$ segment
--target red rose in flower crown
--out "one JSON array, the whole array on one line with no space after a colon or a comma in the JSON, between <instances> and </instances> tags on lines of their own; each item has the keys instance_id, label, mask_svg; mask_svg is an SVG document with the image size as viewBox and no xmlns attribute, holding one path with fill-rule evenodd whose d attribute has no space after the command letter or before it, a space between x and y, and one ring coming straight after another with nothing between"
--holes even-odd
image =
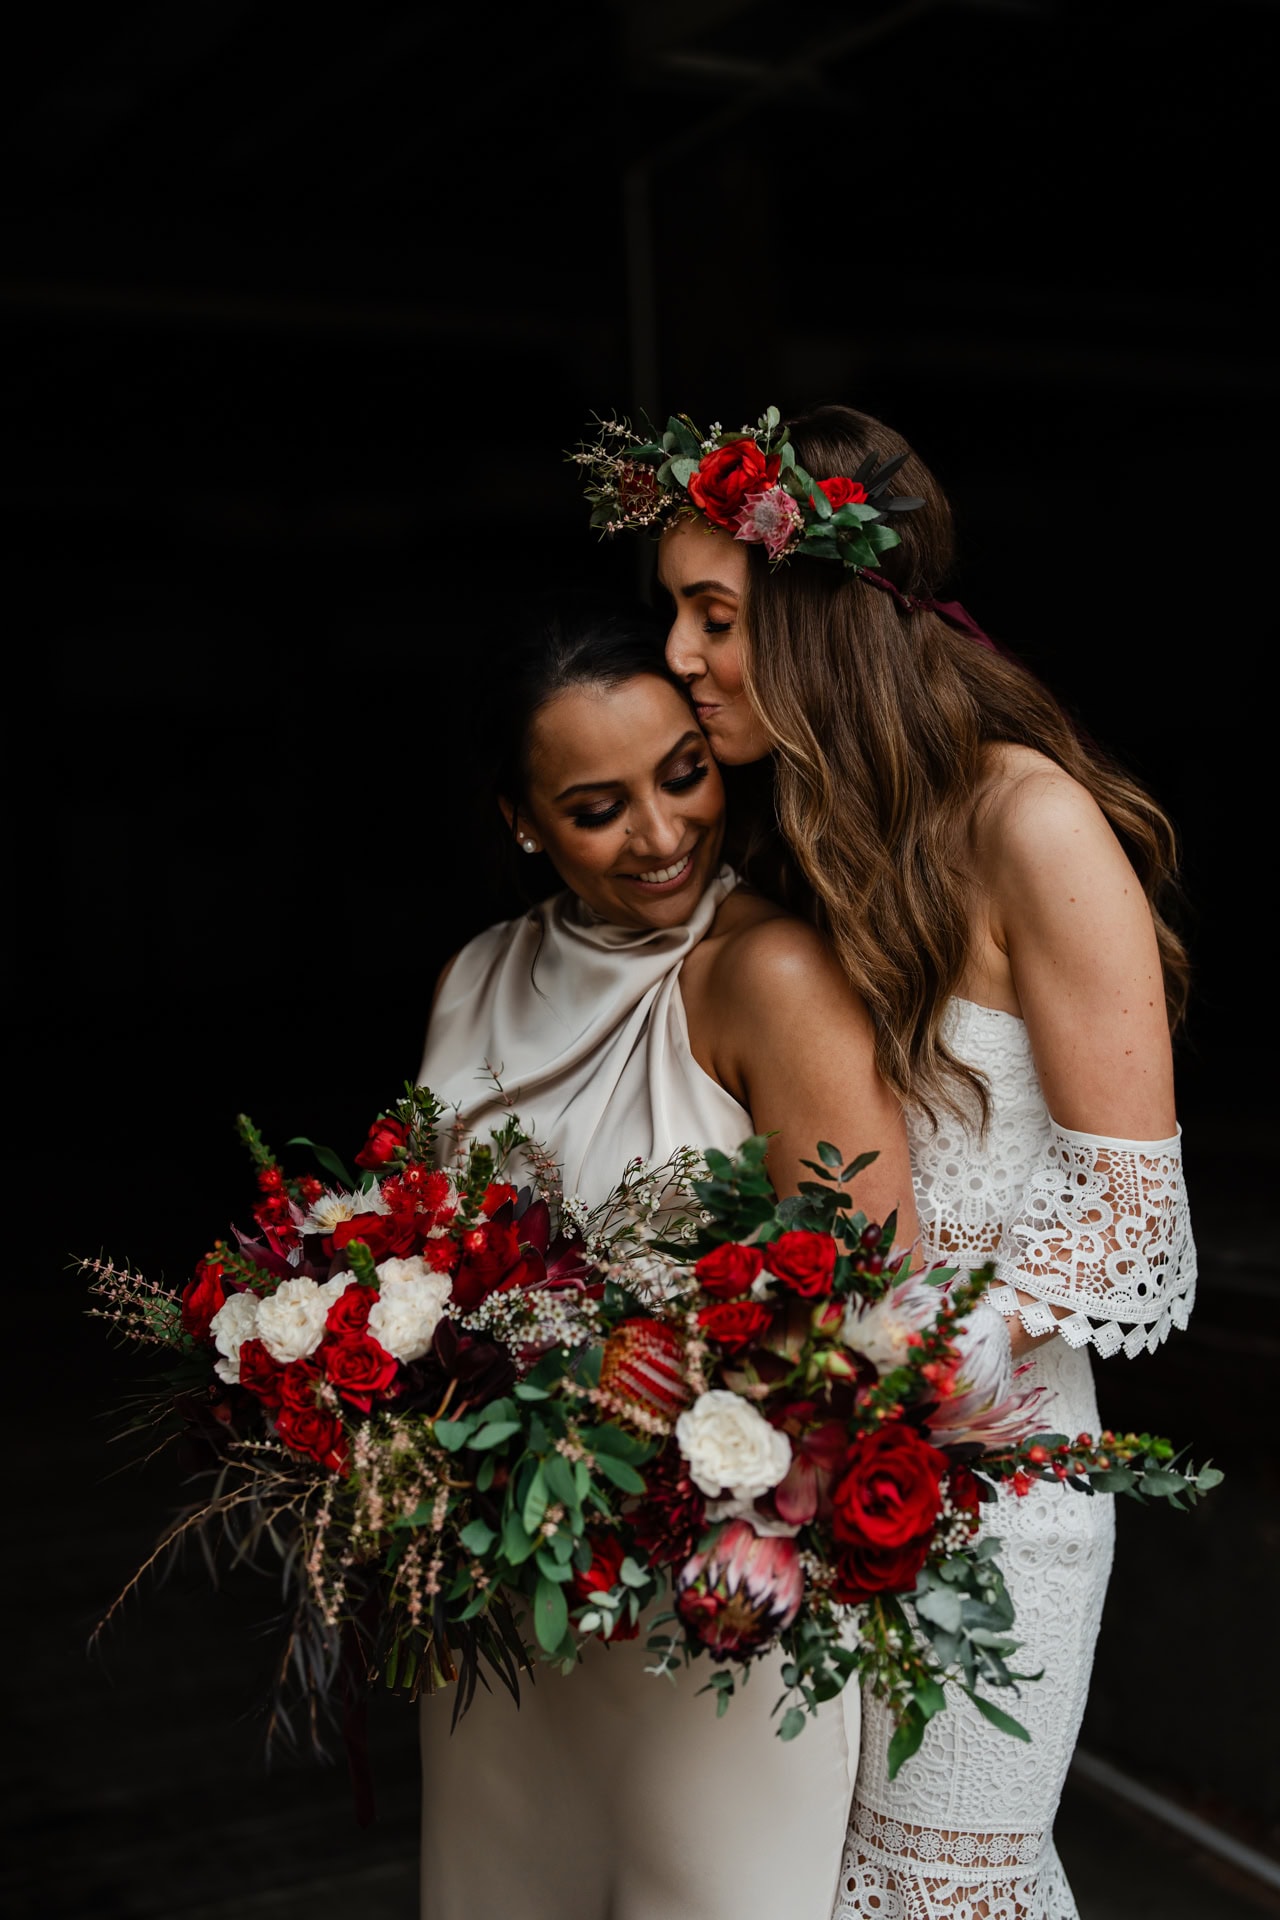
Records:
<instances>
[{"instance_id":1,"label":"red rose in flower crown","mask_svg":"<svg viewBox=\"0 0 1280 1920\"><path fill-rule=\"evenodd\" d=\"M745 1299L722 1301L700 1311L697 1316L698 1327L709 1338L731 1352L740 1351L762 1337L772 1326L773 1310L768 1304Z\"/></svg>"},{"instance_id":2,"label":"red rose in flower crown","mask_svg":"<svg viewBox=\"0 0 1280 1920\"><path fill-rule=\"evenodd\" d=\"M947 1457L923 1439L915 1427L896 1421L870 1433L859 1435L849 1447L843 1474L833 1489L833 1531L837 1540L857 1547L896 1548L930 1534L941 1508L941 1480L951 1464Z\"/></svg>"},{"instance_id":3,"label":"red rose in flower crown","mask_svg":"<svg viewBox=\"0 0 1280 1920\"><path fill-rule=\"evenodd\" d=\"M764 456L753 440L744 439L706 454L688 481L688 494L700 511L715 525L732 530L750 495L769 487L777 480L781 464L779 455Z\"/></svg>"},{"instance_id":4,"label":"red rose in flower crown","mask_svg":"<svg viewBox=\"0 0 1280 1920\"><path fill-rule=\"evenodd\" d=\"M408 1136L408 1130L401 1121L385 1116L373 1122L369 1129L366 1144L355 1157L356 1164L367 1169L375 1169L389 1162L403 1146Z\"/></svg>"},{"instance_id":5,"label":"red rose in flower crown","mask_svg":"<svg viewBox=\"0 0 1280 1920\"><path fill-rule=\"evenodd\" d=\"M834 512L846 504L865 504L867 499L865 487L859 482L843 477L834 477L817 481L817 486L826 497Z\"/></svg>"},{"instance_id":6,"label":"red rose in flower crown","mask_svg":"<svg viewBox=\"0 0 1280 1920\"><path fill-rule=\"evenodd\" d=\"M762 1251L755 1247L728 1242L702 1256L695 1264L694 1271L703 1290L717 1299L728 1299L747 1293L763 1268L764 1258Z\"/></svg>"},{"instance_id":7,"label":"red rose in flower crown","mask_svg":"<svg viewBox=\"0 0 1280 1920\"><path fill-rule=\"evenodd\" d=\"M782 1235L768 1247L768 1264L770 1272L792 1292L804 1298L824 1297L831 1292L834 1281L837 1247L829 1234L795 1230Z\"/></svg>"}]
</instances>

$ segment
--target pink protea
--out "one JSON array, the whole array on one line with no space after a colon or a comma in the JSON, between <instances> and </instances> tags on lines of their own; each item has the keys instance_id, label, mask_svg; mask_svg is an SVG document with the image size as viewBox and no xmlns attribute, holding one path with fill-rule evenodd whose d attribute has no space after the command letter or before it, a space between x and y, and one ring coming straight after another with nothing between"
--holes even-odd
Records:
<instances>
[{"instance_id":1,"label":"pink protea","mask_svg":"<svg viewBox=\"0 0 1280 1920\"><path fill-rule=\"evenodd\" d=\"M803 512L791 495L781 485L774 485L765 490L749 495L737 518L734 537L745 542L764 544L771 560L776 560L783 556L804 524Z\"/></svg>"},{"instance_id":2,"label":"pink protea","mask_svg":"<svg viewBox=\"0 0 1280 1920\"><path fill-rule=\"evenodd\" d=\"M803 1578L797 1544L793 1538L758 1535L747 1520L730 1521L709 1551L692 1555L676 1578L676 1610L696 1639L717 1655L748 1655L764 1650L795 1617L803 1599Z\"/></svg>"}]
</instances>

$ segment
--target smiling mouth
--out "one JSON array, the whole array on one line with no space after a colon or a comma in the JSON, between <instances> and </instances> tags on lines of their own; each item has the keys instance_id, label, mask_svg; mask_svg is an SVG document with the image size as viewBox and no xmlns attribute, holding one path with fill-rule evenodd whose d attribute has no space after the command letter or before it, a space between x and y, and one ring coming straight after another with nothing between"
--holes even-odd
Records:
<instances>
[{"instance_id":1,"label":"smiling mouth","mask_svg":"<svg viewBox=\"0 0 1280 1920\"><path fill-rule=\"evenodd\" d=\"M678 861L643 873L626 874L622 877L650 892L675 890L688 879L692 871L696 847Z\"/></svg>"}]
</instances>

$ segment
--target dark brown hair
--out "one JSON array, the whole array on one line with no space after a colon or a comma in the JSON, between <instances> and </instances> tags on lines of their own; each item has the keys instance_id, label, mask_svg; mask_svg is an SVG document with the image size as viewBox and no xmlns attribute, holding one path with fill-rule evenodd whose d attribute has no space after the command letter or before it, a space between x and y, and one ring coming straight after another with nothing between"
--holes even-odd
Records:
<instances>
[{"instance_id":1,"label":"dark brown hair","mask_svg":"<svg viewBox=\"0 0 1280 1920\"><path fill-rule=\"evenodd\" d=\"M910 610L840 566L801 558L771 569L761 547L751 546L747 593L740 613L745 690L775 749L775 803L781 832L811 894L814 912L877 1024L877 1063L887 1084L929 1113L956 1108L967 1085L987 1107L982 1080L951 1054L940 1034L942 1011L962 979L968 953L970 888L965 848L988 745L1005 741L1034 749L1064 769L1092 795L1123 845L1151 903L1173 1025L1183 1013L1189 980L1185 951L1160 910L1176 874L1176 841L1167 817L1138 784L1081 736L1048 690L1019 662L981 646L928 609ZM893 517L902 544L882 554L880 571L906 595L929 599L940 593L954 560L951 510L934 476L901 436L869 416L843 406L824 406L789 423L798 461L815 479L853 473L868 454L907 457L892 483L893 492L923 497L922 508Z\"/></svg>"}]
</instances>

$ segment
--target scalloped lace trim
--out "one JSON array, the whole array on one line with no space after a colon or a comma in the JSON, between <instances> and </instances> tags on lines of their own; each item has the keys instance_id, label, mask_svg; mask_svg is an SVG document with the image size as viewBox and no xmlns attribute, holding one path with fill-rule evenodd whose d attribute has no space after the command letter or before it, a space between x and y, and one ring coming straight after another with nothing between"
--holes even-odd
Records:
<instances>
[{"instance_id":1,"label":"scalloped lace trim","mask_svg":"<svg viewBox=\"0 0 1280 1920\"><path fill-rule=\"evenodd\" d=\"M1079 1920L1078 1910L1051 1839L1040 1833L942 1832L905 1823L858 1804L845 1851L838 1896L832 1920Z\"/></svg>"}]
</instances>

